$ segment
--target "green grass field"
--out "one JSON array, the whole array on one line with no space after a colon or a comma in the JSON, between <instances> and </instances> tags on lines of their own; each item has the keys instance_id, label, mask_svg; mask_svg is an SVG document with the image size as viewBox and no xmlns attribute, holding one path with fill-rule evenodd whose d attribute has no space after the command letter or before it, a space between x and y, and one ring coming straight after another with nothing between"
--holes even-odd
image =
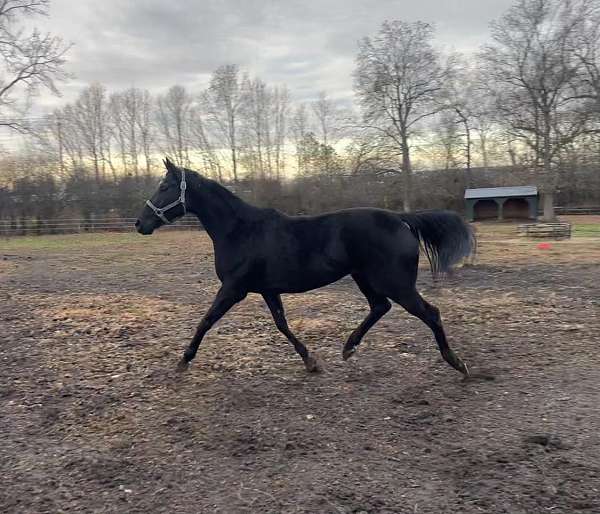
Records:
<instances>
[{"instance_id":1,"label":"green grass field","mask_svg":"<svg viewBox=\"0 0 600 514\"><path fill-rule=\"evenodd\" d=\"M84 246L88 247L99 246L105 246L112 243L117 244L143 244L143 240L138 234L132 233L96 233L94 234L45 235L43 236L19 236L2 239L1 244L2 250L8 251L25 249L36 250L50 250L54 251L67 250Z\"/></svg>"},{"instance_id":2,"label":"green grass field","mask_svg":"<svg viewBox=\"0 0 600 514\"><path fill-rule=\"evenodd\" d=\"M73 250L80 248L124 248L142 248L148 246L154 246L164 241L170 241L175 237L178 241L186 234L190 237L197 236L197 231L157 231L153 236L149 237L141 235L135 232L120 233L116 232L111 232L76 234L60 235L26 236L18 236L0 239L0 251L6 252L23 250L40 251L53 251L57 252Z\"/></svg>"},{"instance_id":3,"label":"green grass field","mask_svg":"<svg viewBox=\"0 0 600 514\"><path fill-rule=\"evenodd\" d=\"M575 224L573 227L573 235L576 237L600 237L600 224L596 223L584 223L580 224Z\"/></svg>"}]
</instances>

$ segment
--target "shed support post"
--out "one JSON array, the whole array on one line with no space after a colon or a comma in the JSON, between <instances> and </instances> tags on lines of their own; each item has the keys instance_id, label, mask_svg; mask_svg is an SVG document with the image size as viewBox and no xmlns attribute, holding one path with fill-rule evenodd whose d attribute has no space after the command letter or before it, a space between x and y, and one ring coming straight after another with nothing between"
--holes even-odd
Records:
<instances>
[{"instance_id":1,"label":"shed support post","mask_svg":"<svg viewBox=\"0 0 600 514\"><path fill-rule=\"evenodd\" d=\"M498 221L503 221L504 217L503 208L503 206L506 200L506 198L502 198L504 199L494 199L498 206Z\"/></svg>"},{"instance_id":2,"label":"shed support post","mask_svg":"<svg viewBox=\"0 0 600 514\"><path fill-rule=\"evenodd\" d=\"M530 197L526 198L528 204L529 210L529 218L534 220L537 219L537 212L538 206L537 197Z\"/></svg>"},{"instance_id":3,"label":"shed support post","mask_svg":"<svg viewBox=\"0 0 600 514\"><path fill-rule=\"evenodd\" d=\"M466 205L466 216L468 221L473 222L474 220L474 208L475 200L467 200Z\"/></svg>"}]
</instances>

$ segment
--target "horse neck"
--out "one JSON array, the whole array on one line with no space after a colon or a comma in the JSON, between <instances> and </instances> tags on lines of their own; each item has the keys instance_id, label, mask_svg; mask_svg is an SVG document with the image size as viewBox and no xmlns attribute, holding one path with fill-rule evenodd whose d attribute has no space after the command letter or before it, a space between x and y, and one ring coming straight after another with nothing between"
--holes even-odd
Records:
<instances>
[{"instance_id":1,"label":"horse neck","mask_svg":"<svg viewBox=\"0 0 600 514\"><path fill-rule=\"evenodd\" d=\"M217 240L230 232L241 222L250 215L250 210L256 210L219 184L211 180L196 175L189 181L188 192L188 210L196 215L213 241Z\"/></svg>"}]
</instances>

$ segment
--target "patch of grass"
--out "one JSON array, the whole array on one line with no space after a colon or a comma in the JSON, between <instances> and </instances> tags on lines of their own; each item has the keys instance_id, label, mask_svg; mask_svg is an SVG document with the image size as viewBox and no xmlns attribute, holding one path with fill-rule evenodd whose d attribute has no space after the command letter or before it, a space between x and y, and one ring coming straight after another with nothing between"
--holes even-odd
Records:
<instances>
[{"instance_id":1,"label":"patch of grass","mask_svg":"<svg viewBox=\"0 0 600 514\"><path fill-rule=\"evenodd\" d=\"M600 224L595 223L593 224L574 224L573 228L573 232L572 232L574 236L593 237L600 237Z\"/></svg>"},{"instance_id":2,"label":"patch of grass","mask_svg":"<svg viewBox=\"0 0 600 514\"><path fill-rule=\"evenodd\" d=\"M518 234L518 226L523 222L501 222L490 221L486 222L477 222L473 224L477 235L478 239L483 241L488 240L519 239ZM589 238L600 237L600 216L575 215L569 216L561 216L560 220L567 221L572 224L572 236L576 238L581 237L585 237Z\"/></svg>"},{"instance_id":3,"label":"patch of grass","mask_svg":"<svg viewBox=\"0 0 600 514\"><path fill-rule=\"evenodd\" d=\"M0 253L21 252L54 252L58 253L79 250L86 251L92 249L97 251L131 248L138 248L170 245L187 244L191 237L195 240L202 236L196 231L158 231L151 236L143 236L134 232L122 233L113 232L63 235L24 236L0 239Z\"/></svg>"},{"instance_id":4,"label":"patch of grass","mask_svg":"<svg viewBox=\"0 0 600 514\"><path fill-rule=\"evenodd\" d=\"M75 249L83 247L97 247L108 246L118 244L143 244L142 237L137 234L127 233L96 233L92 234L49 235L39 236L21 236L4 239L0 241L0 247L3 251L34 250L42 250L59 251Z\"/></svg>"}]
</instances>

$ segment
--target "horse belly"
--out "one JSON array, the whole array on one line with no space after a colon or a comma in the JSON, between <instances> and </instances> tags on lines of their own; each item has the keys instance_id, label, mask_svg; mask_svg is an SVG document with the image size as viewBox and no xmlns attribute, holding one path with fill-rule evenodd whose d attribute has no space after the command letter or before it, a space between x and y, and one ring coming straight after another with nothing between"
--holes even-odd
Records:
<instances>
[{"instance_id":1,"label":"horse belly","mask_svg":"<svg viewBox=\"0 0 600 514\"><path fill-rule=\"evenodd\" d=\"M308 291L323 287L337 281L348 274L350 272L337 270L328 273L318 272L317 273L308 271L300 276L298 280L293 281L286 284L281 284L281 287L278 288L278 292L283 293L299 293Z\"/></svg>"},{"instance_id":2,"label":"horse belly","mask_svg":"<svg viewBox=\"0 0 600 514\"><path fill-rule=\"evenodd\" d=\"M312 256L305 259L294 259L294 261L277 259L267 265L264 282L255 284L254 292L261 292L267 290L279 293L299 293L319 288L334 282L351 272L347 262L322 256Z\"/></svg>"}]
</instances>

